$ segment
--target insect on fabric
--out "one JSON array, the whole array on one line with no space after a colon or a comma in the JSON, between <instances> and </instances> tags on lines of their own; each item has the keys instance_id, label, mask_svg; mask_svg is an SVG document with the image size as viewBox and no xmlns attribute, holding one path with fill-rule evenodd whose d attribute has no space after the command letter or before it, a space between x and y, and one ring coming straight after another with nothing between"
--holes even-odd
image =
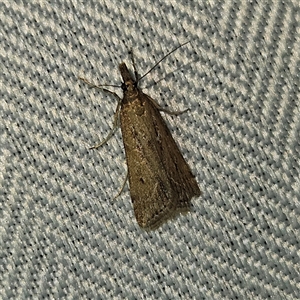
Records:
<instances>
[{"instance_id":1,"label":"insect on fabric","mask_svg":"<svg viewBox=\"0 0 300 300\"><path fill-rule=\"evenodd\" d=\"M169 111L163 108L154 100L143 92L138 86L138 82L157 66L162 60L180 47L186 44L186 43L177 47L169 53L158 62L143 76L139 78L133 61L135 76L132 76L124 62L119 65L119 69L123 81L121 87L123 91L123 98L120 98L117 94L106 89L103 87L110 85L96 85L87 81L86 79L79 78L93 88L98 88L111 94L118 99L118 103L114 118L114 127L105 140L91 148L98 148L109 140L120 124L126 156L128 171L128 175L131 197L137 222L143 229L154 229L167 220L181 212L185 212L189 211L192 197L200 196L200 190L196 181L188 165L184 159L166 124L161 115L160 111L173 115L177 115L184 112L175 112Z\"/></svg>"}]
</instances>

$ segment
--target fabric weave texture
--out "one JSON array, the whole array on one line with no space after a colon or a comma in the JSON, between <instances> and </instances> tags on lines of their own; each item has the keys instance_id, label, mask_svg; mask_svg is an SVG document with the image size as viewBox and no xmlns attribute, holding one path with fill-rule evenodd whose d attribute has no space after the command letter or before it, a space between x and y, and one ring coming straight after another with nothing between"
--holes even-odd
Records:
<instances>
[{"instance_id":1,"label":"fabric weave texture","mask_svg":"<svg viewBox=\"0 0 300 300\"><path fill-rule=\"evenodd\" d=\"M52 1L15 1L1 0L0 5L1 118L0 153L0 243L0 299L300 299L300 238L299 225L300 171L300 59L300 1L214 1L132 0ZM88 148L104 138L112 127L117 101L113 96L96 89L90 89L77 78L81 76L98 84L121 85L118 65L124 61L131 67L129 51L133 51L138 72L142 75L167 53L187 40L191 42L171 54L140 83L144 91L164 107L175 110L190 109L186 113L176 117L162 114L200 186L201 196L192 200L192 211L166 223L155 231L145 232L135 222L128 186L118 198L114 199L126 176L126 164L120 129L107 143L95 151ZM108 87L121 96L120 88Z\"/></svg>"}]
</instances>

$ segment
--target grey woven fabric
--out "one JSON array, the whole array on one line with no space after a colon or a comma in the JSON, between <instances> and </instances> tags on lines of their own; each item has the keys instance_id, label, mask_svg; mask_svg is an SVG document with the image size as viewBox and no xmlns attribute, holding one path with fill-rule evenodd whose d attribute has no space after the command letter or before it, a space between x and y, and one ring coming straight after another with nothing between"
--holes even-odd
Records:
<instances>
[{"instance_id":1,"label":"grey woven fabric","mask_svg":"<svg viewBox=\"0 0 300 300\"><path fill-rule=\"evenodd\" d=\"M299 166L300 140L299 72L300 66L299 1L144 1L24 1L1 0L0 4L1 114L0 180L1 214L0 299L296 299L300 299L299 264L299 210L300 188ZM135 221L128 186L118 198L114 199L126 176L126 164L120 130L99 150L88 150L89 146L104 138L112 127L116 99L79 81L79 75L99 84L121 84L118 63L125 61L130 65L129 49L133 49L138 70L142 75L168 52L187 40L191 42L168 57L141 82L143 90L163 106L177 110L191 109L178 117L164 116L173 136L196 177L202 192L201 196L193 200L192 212L178 217L152 232L142 231ZM111 88L120 95L123 91Z\"/></svg>"}]
</instances>

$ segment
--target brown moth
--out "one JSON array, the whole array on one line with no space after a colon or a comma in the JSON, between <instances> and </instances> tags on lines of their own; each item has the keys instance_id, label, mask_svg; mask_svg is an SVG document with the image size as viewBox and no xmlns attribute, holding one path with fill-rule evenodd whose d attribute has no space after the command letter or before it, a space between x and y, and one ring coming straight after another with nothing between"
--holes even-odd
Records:
<instances>
[{"instance_id":1,"label":"brown moth","mask_svg":"<svg viewBox=\"0 0 300 300\"><path fill-rule=\"evenodd\" d=\"M137 73L135 67L135 79L130 73L125 63L120 63L119 68L123 81L122 85L123 95L123 99L119 98L116 94L93 84L84 79L80 78L92 87L98 87L118 97L119 101L115 116L114 129L102 143L92 148L96 148L100 146L110 138L120 124L125 149L131 198L133 204L135 216L139 226L145 229L154 229L178 213L189 211L192 197L200 195L200 190L196 181L189 167L184 159L167 126L160 113L162 111L175 115L183 112L171 112L163 108L147 95L142 92L138 87L138 82Z\"/></svg>"}]
</instances>

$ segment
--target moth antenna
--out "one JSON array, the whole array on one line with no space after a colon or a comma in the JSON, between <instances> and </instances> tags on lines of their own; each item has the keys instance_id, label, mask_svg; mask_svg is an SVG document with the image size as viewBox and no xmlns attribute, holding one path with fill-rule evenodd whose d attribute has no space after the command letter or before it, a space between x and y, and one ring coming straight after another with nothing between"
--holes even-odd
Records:
<instances>
[{"instance_id":1,"label":"moth antenna","mask_svg":"<svg viewBox=\"0 0 300 300\"><path fill-rule=\"evenodd\" d=\"M168 53L161 59L148 71L141 77L140 76L139 81L145 77L147 75L155 68L167 57L178 49L187 44L191 42L189 41L186 42L182 44L181 44Z\"/></svg>"}]
</instances>

